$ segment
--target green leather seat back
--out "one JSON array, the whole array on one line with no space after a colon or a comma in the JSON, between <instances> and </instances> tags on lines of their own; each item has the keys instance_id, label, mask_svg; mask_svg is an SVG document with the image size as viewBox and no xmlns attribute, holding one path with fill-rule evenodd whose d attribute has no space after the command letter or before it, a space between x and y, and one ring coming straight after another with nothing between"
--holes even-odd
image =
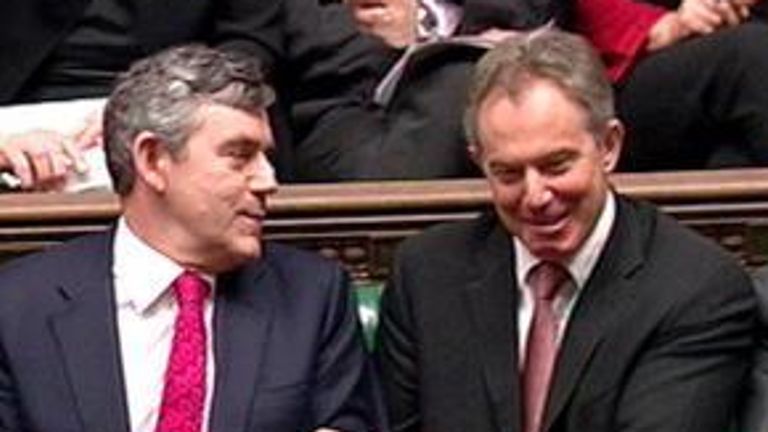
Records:
<instances>
[{"instance_id":1,"label":"green leather seat back","mask_svg":"<svg viewBox=\"0 0 768 432\"><path fill-rule=\"evenodd\" d=\"M358 313L361 322L366 343L369 349L373 350L376 330L378 325L380 297L384 287L384 283L379 281L361 281L355 283L355 291L358 307Z\"/></svg>"}]
</instances>

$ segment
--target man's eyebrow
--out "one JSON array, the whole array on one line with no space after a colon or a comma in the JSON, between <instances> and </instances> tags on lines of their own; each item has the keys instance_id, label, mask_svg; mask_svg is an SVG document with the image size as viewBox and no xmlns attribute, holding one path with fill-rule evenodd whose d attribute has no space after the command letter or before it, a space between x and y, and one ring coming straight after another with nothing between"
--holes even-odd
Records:
<instances>
[{"instance_id":1,"label":"man's eyebrow","mask_svg":"<svg viewBox=\"0 0 768 432\"><path fill-rule=\"evenodd\" d=\"M489 167L493 169L506 169L510 170L519 169L522 165L518 163L514 162L509 162L493 160L489 162Z\"/></svg>"},{"instance_id":2,"label":"man's eyebrow","mask_svg":"<svg viewBox=\"0 0 768 432\"><path fill-rule=\"evenodd\" d=\"M254 139L250 137L244 136L238 136L228 140L223 143L223 148L244 147L253 147L257 149L262 150L272 146L271 141L265 141Z\"/></svg>"},{"instance_id":3,"label":"man's eyebrow","mask_svg":"<svg viewBox=\"0 0 768 432\"><path fill-rule=\"evenodd\" d=\"M541 159L544 163L548 162L566 160L574 156L577 153L571 149L561 149L543 156Z\"/></svg>"}]
</instances>

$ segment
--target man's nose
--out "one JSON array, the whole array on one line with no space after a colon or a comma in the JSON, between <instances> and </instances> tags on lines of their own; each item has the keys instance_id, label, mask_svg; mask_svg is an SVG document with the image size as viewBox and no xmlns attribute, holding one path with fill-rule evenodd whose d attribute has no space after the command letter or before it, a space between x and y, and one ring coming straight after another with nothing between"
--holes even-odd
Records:
<instances>
[{"instance_id":1,"label":"man's nose","mask_svg":"<svg viewBox=\"0 0 768 432\"><path fill-rule=\"evenodd\" d=\"M534 170L528 170L525 176L524 202L527 207L533 209L538 209L544 207L551 201L553 194L545 178L539 173Z\"/></svg>"},{"instance_id":2,"label":"man's nose","mask_svg":"<svg viewBox=\"0 0 768 432\"><path fill-rule=\"evenodd\" d=\"M253 192L264 193L272 193L277 190L278 184L275 173L275 170L272 164L264 153L259 153L255 162L255 168L249 180L249 187Z\"/></svg>"}]
</instances>

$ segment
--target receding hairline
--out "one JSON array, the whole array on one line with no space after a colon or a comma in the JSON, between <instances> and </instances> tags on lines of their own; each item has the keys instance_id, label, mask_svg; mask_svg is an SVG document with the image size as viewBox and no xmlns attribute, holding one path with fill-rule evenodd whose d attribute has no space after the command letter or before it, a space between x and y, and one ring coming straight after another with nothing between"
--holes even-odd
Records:
<instances>
[{"instance_id":1,"label":"receding hairline","mask_svg":"<svg viewBox=\"0 0 768 432\"><path fill-rule=\"evenodd\" d=\"M480 126L482 114L488 109L492 99L509 101L514 106L518 107L528 99L533 91L542 85L552 88L568 102L575 107L584 129L591 132L591 119L589 107L576 95L569 88L553 78L526 70L522 72L514 82L515 86L510 86L503 82L497 80L494 85L487 87L483 93L478 96L473 113L474 117L473 121L476 127L475 136L475 142L469 142L468 146L477 150L482 150L481 138L483 134Z\"/></svg>"}]
</instances>

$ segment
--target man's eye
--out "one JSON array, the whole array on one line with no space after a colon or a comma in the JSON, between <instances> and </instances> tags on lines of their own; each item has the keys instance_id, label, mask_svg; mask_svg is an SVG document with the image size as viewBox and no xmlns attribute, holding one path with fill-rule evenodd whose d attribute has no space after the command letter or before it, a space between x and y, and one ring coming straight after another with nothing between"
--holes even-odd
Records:
<instances>
[{"instance_id":1,"label":"man's eye","mask_svg":"<svg viewBox=\"0 0 768 432\"><path fill-rule=\"evenodd\" d=\"M239 149L233 149L227 152L227 156L238 161L246 161L246 162L252 158L254 154L254 151L247 149L241 148Z\"/></svg>"},{"instance_id":2,"label":"man's eye","mask_svg":"<svg viewBox=\"0 0 768 432\"><path fill-rule=\"evenodd\" d=\"M491 170L492 177L499 181L503 183L512 183L518 181L522 176L522 171L509 168L496 168Z\"/></svg>"},{"instance_id":3,"label":"man's eye","mask_svg":"<svg viewBox=\"0 0 768 432\"><path fill-rule=\"evenodd\" d=\"M565 173L569 171L573 163L573 159L569 157L562 157L549 161L541 168L542 172L548 175L560 175Z\"/></svg>"},{"instance_id":4,"label":"man's eye","mask_svg":"<svg viewBox=\"0 0 768 432\"><path fill-rule=\"evenodd\" d=\"M544 167L544 172L550 175L558 175L567 172L569 168L569 164L565 162L560 162L558 163L550 164Z\"/></svg>"}]
</instances>

